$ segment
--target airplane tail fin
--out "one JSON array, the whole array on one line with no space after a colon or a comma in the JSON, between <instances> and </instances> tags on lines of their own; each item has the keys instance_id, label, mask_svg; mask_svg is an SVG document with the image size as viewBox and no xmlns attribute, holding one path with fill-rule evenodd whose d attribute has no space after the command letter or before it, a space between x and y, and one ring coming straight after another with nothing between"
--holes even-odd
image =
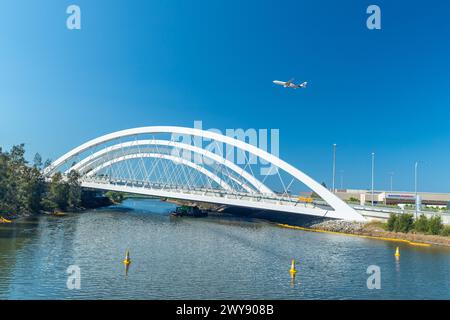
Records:
<instances>
[{"instance_id":1,"label":"airplane tail fin","mask_svg":"<svg viewBox=\"0 0 450 320\"><path fill-rule=\"evenodd\" d=\"M307 86L307 81L304 82L299 85L299 87L306 88Z\"/></svg>"}]
</instances>

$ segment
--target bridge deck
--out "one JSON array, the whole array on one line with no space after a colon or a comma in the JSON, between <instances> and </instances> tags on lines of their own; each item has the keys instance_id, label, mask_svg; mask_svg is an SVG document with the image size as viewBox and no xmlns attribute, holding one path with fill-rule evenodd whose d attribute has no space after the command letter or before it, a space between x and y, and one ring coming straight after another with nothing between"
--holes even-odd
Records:
<instances>
[{"instance_id":1,"label":"bridge deck","mask_svg":"<svg viewBox=\"0 0 450 320\"><path fill-rule=\"evenodd\" d=\"M324 205L316 203L307 203L299 201L298 198L288 195L258 194L252 194L241 192L232 192L221 189L193 188L188 189L177 186L164 185L152 183L145 183L141 181L120 180L116 180L97 178L84 178L81 186L89 188L133 193L158 197L179 199L243 207L276 211L280 211L324 217L334 218L332 209Z\"/></svg>"}]
</instances>

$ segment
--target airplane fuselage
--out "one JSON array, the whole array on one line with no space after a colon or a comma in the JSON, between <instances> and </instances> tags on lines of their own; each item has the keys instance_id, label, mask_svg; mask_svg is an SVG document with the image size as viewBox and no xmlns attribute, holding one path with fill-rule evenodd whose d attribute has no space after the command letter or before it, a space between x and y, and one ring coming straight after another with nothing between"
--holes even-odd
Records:
<instances>
[{"instance_id":1,"label":"airplane fuselage","mask_svg":"<svg viewBox=\"0 0 450 320\"><path fill-rule=\"evenodd\" d=\"M279 85L280 85L286 88L292 88L296 89L301 87L304 88L306 86L306 82L303 83L299 85L297 85L290 81L286 82L277 80L274 80L273 83Z\"/></svg>"},{"instance_id":2,"label":"airplane fuselage","mask_svg":"<svg viewBox=\"0 0 450 320\"><path fill-rule=\"evenodd\" d=\"M288 83L283 81L275 80L272 82L278 85L281 85L285 87L287 87L291 85L292 85L292 83Z\"/></svg>"}]
</instances>

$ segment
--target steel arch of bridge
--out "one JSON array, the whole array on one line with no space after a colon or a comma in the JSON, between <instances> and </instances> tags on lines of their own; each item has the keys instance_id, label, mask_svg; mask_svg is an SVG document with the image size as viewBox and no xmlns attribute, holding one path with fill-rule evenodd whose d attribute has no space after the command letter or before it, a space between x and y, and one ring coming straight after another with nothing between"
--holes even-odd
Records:
<instances>
[{"instance_id":1,"label":"steel arch of bridge","mask_svg":"<svg viewBox=\"0 0 450 320\"><path fill-rule=\"evenodd\" d=\"M199 193L191 190L182 190L178 188L167 190L146 189L135 183L130 184L113 181L96 180L84 174L82 184L83 186L101 189L140 193L164 197L168 197L246 207L289 212L349 220L364 221L364 217L316 181L301 171L286 162L264 150L258 148L247 143L218 133L192 128L169 126L151 126L124 130L111 133L89 141L71 150L56 160L48 167L44 169L44 176L49 177L78 156L87 151L117 139L147 134L176 134L193 136L227 144L254 155L276 167L284 171L319 195L333 210L328 210L306 205L300 205L297 201L277 196L266 186L262 182L251 176L247 171L234 167L232 163L224 158L215 156L215 160L235 172L245 182L241 185L249 193L238 195L238 192L230 193L213 190L204 190ZM105 148L76 164L72 168L83 170L91 165L95 159L111 154L115 146ZM183 161L183 165L187 165L214 180L226 191L229 186L204 170ZM211 158L212 154L201 148L194 149L185 144L181 144L176 147L190 149ZM169 142L159 143L164 140L140 140L149 145L158 144L169 145ZM179 159L165 157L165 159L176 162L181 160ZM116 160L124 155L117 154L116 159L109 159L105 162ZM90 166L92 170L98 171L96 166ZM170 141L172 147L178 142ZM256 192L250 192L254 187ZM149 141L159 141L154 143ZM104 165L105 161L99 165Z\"/></svg>"},{"instance_id":2,"label":"steel arch of bridge","mask_svg":"<svg viewBox=\"0 0 450 320\"><path fill-rule=\"evenodd\" d=\"M232 191L232 188L218 176L201 166L185 159L181 157L178 157L171 155L156 153L146 153L142 152L140 153L130 154L117 157L111 160L104 162L87 173L85 177L91 177L95 175L99 171L116 163L124 161L131 159L150 158L157 158L169 160L178 163L185 165L194 169L198 171L208 177L215 182L224 189L228 191Z\"/></svg>"},{"instance_id":3,"label":"steel arch of bridge","mask_svg":"<svg viewBox=\"0 0 450 320\"><path fill-rule=\"evenodd\" d=\"M92 168L96 164L95 160L99 159L112 152L124 148L133 147L158 145L172 147L182 150L188 150L206 157L224 165L228 168L244 178L249 184L242 182L238 182L247 191L252 193L256 192L248 185L250 184L255 188L257 192L271 194L273 194L273 191L249 173L225 158L222 157L207 150L191 145L170 140L148 139L146 140L128 141L107 147L85 158L70 168L66 170L66 174L71 170L76 170L83 174L86 171ZM141 149L137 149L137 152L140 153Z\"/></svg>"}]
</instances>

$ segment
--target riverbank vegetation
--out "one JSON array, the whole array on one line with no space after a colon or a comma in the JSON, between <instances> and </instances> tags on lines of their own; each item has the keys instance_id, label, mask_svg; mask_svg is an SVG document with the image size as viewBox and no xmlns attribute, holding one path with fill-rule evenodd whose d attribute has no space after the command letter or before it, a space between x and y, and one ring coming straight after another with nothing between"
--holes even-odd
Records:
<instances>
[{"instance_id":1,"label":"riverbank vegetation","mask_svg":"<svg viewBox=\"0 0 450 320\"><path fill-rule=\"evenodd\" d=\"M110 199L112 203L116 204L121 203L124 199L124 194L120 192L112 191L107 191L104 195Z\"/></svg>"},{"instance_id":2,"label":"riverbank vegetation","mask_svg":"<svg viewBox=\"0 0 450 320\"><path fill-rule=\"evenodd\" d=\"M435 215L430 218L422 214L414 221L413 214L403 214L399 215L395 214L391 214L384 228L388 231L407 233L411 232L431 235L435 235L450 236L450 226L444 226L441 218L439 215Z\"/></svg>"},{"instance_id":3,"label":"riverbank vegetation","mask_svg":"<svg viewBox=\"0 0 450 320\"><path fill-rule=\"evenodd\" d=\"M430 233L430 231L422 232L417 231L413 228L408 231L410 232L393 231L389 231L386 222L379 221L363 222L356 222L340 220L326 220L326 221L315 223L304 228L314 231L337 233L341 234L361 236L363 237L384 240L405 242L414 245L422 245L426 246L431 245L440 245L450 247L450 238L444 230L449 230L448 226L443 226L440 233L436 235ZM397 225L398 231L406 226L400 224L399 220L395 220ZM410 227L410 222L404 222L410 219L403 218L402 223ZM431 225L438 225L435 220ZM426 230L429 230L429 224Z\"/></svg>"},{"instance_id":4,"label":"riverbank vegetation","mask_svg":"<svg viewBox=\"0 0 450 320\"><path fill-rule=\"evenodd\" d=\"M25 159L25 148L23 143L12 147L9 152L5 152L0 147L0 216L11 217L15 217L45 212L48 213L55 213L61 211L78 211L86 208L90 208L103 205L107 205L106 201L97 196L95 191L82 191L79 179L80 177L77 171L72 171L64 178L61 173L54 174L50 182L45 180L41 171L46 165L51 164L49 160L43 165L41 155L36 154L31 165Z\"/></svg>"},{"instance_id":5,"label":"riverbank vegetation","mask_svg":"<svg viewBox=\"0 0 450 320\"><path fill-rule=\"evenodd\" d=\"M158 199L158 197L151 196L147 195L135 194L123 192L113 191L107 191L105 194L106 197L110 199L112 203L117 204L118 204L127 199Z\"/></svg>"}]
</instances>

